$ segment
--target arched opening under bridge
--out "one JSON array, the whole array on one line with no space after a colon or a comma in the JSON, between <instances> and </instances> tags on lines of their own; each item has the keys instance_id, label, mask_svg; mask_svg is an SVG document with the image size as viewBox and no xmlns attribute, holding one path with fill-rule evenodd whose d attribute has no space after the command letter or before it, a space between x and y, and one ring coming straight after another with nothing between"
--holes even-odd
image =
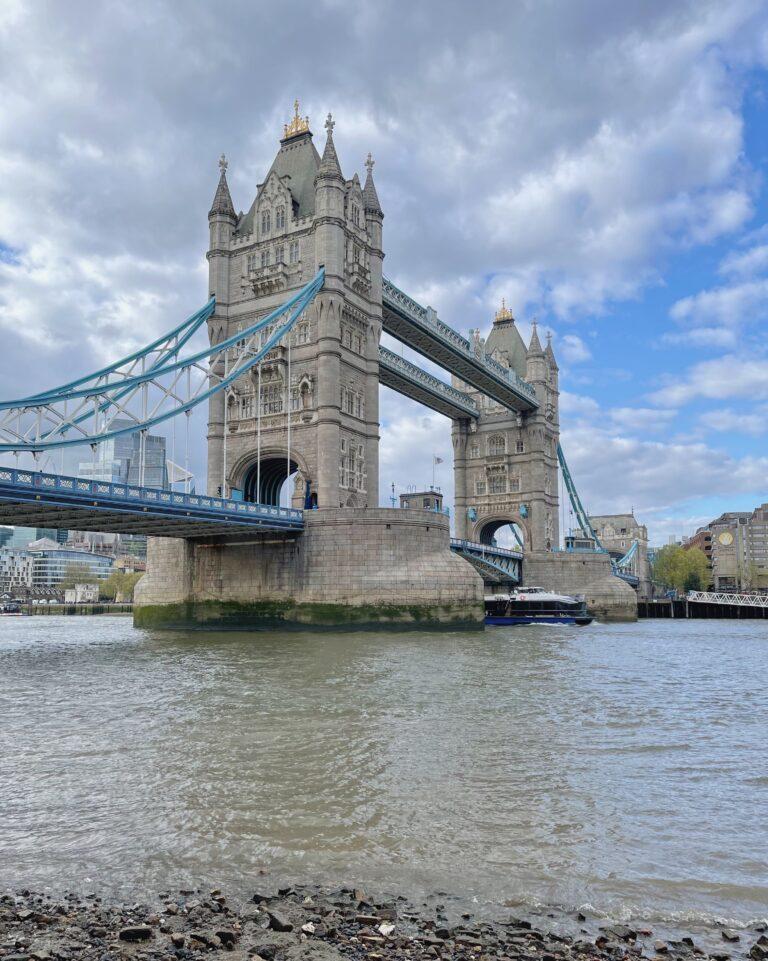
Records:
<instances>
[{"instance_id":1,"label":"arched opening under bridge","mask_svg":"<svg viewBox=\"0 0 768 961\"><path fill-rule=\"evenodd\" d=\"M510 550L521 550L525 548L525 531L518 521L507 519L495 519L487 522L479 529L479 540L481 544L491 545Z\"/></svg>"},{"instance_id":2,"label":"arched opening under bridge","mask_svg":"<svg viewBox=\"0 0 768 961\"><path fill-rule=\"evenodd\" d=\"M289 474L287 457L274 455L262 458L260 465L254 464L246 471L243 484L243 497L245 501L275 506L291 506L299 464L291 458ZM304 507L302 490L302 507Z\"/></svg>"}]
</instances>

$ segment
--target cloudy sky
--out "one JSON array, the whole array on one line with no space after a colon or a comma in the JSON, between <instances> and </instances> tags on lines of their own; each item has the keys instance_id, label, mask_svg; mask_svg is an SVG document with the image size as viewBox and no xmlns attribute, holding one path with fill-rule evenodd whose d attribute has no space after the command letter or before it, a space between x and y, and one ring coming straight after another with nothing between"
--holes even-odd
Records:
<instances>
[{"instance_id":1,"label":"cloudy sky","mask_svg":"<svg viewBox=\"0 0 768 961\"><path fill-rule=\"evenodd\" d=\"M343 173L363 172L363 157L372 150L385 221L386 273L459 329L488 325L503 294L527 337L532 317L551 330L561 369L563 445L589 510L601 514L633 508L658 542L691 530L725 509L747 509L768 498L768 185L768 11L763 0L622 0L393 1L319 0L286 4L139 1L102 3L4 0L0 4L0 379L3 399L49 386L126 352L179 322L206 299L207 212L217 180L216 158L226 151L235 206L246 210L274 154L294 97L299 97L322 147L322 118L331 109ZM437 479L452 492L450 423L382 389L382 488L431 481L431 453L445 457ZM202 444L194 465L203 476Z\"/></svg>"}]
</instances>

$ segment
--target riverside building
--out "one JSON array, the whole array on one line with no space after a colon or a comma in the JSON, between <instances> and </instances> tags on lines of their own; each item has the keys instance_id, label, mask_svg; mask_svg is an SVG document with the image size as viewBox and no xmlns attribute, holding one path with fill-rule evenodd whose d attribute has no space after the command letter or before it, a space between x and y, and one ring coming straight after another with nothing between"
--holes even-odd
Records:
<instances>
[{"instance_id":1,"label":"riverside building","mask_svg":"<svg viewBox=\"0 0 768 961\"><path fill-rule=\"evenodd\" d=\"M763 503L752 511L726 512L708 524L711 543L712 580L715 590L752 590L768 588L768 503Z\"/></svg>"}]
</instances>

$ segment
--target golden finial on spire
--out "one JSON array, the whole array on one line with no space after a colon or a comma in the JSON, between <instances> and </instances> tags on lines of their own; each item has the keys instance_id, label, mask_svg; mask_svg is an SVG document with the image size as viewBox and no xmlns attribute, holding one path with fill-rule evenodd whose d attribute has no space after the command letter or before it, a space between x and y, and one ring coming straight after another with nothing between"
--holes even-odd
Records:
<instances>
[{"instance_id":1,"label":"golden finial on spire","mask_svg":"<svg viewBox=\"0 0 768 961\"><path fill-rule=\"evenodd\" d=\"M501 308L495 313L495 321L507 321L514 320L513 314L506 305L505 297L502 297L502 301Z\"/></svg>"},{"instance_id":2,"label":"golden finial on spire","mask_svg":"<svg viewBox=\"0 0 768 961\"><path fill-rule=\"evenodd\" d=\"M284 125L284 140L301 134L309 132L309 116L302 118L299 114L299 102L297 98L294 102L294 115L290 123Z\"/></svg>"}]
</instances>

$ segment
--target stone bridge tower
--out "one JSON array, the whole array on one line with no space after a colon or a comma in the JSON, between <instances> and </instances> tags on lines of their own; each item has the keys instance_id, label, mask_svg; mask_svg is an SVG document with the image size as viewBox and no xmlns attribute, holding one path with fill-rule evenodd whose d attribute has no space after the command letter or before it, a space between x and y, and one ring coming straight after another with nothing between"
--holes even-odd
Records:
<instances>
[{"instance_id":1,"label":"stone bridge tower","mask_svg":"<svg viewBox=\"0 0 768 961\"><path fill-rule=\"evenodd\" d=\"M535 387L539 408L530 414L515 414L454 377L454 385L472 395L482 412L476 423L466 420L455 421L453 428L455 490L455 528L458 537L490 544L499 528L512 524L526 551L546 551L559 544L557 447L559 439L558 368L549 337L546 349L542 349L535 322L529 346L525 346L510 310L502 302L487 340L483 341L478 331L471 332L476 348L513 370Z\"/></svg>"},{"instance_id":2,"label":"stone bridge tower","mask_svg":"<svg viewBox=\"0 0 768 961\"><path fill-rule=\"evenodd\" d=\"M210 401L208 431L208 494L241 492L246 500L277 504L285 477L296 472L292 496L293 506L378 507L378 349L382 319L382 213L372 175L373 163L369 154L364 187L356 174L349 180L343 177L333 140L334 123L329 113L325 126L327 137L322 158L314 146L308 118L300 118L296 101L294 118L285 127L279 150L247 213L235 214L227 181L225 159L220 160L221 174L210 213L209 290L216 298L216 309L208 324L211 343L216 343L256 322L311 280L322 265L325 269L325 286L298 321L291 335L290 376L287 343L281 343L256 367Z\"/></svg>"}]
</instances>

